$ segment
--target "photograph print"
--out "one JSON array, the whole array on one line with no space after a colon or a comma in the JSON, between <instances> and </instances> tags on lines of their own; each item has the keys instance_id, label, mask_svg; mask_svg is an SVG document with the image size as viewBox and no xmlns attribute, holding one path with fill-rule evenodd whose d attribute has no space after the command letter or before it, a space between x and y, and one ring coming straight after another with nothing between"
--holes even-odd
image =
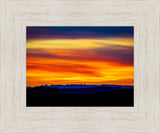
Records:
<instances>
[{"instance_id":1,"label":"photograph print","mask_svg":"<svg viewBox=\"0 0 160 133\"><path fill-rule=\"evenodd\" d=\"M101 106L110 107L134 107L134 26L27 26L26 29L26 107L53 107L60 106L67 107L90 106L94 107L96 106L103 107Z\"/></svg>"}]
</instances>

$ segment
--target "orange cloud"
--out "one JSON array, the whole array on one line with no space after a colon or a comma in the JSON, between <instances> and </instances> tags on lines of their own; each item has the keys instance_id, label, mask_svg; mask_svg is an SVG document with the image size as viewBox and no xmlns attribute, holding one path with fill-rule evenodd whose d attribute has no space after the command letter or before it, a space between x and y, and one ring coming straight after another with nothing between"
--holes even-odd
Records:
<instances>
[{"instance_id":1,"label":"orange cloud","mask_svg":"<svg viewBox=\"0 0 160 133\"><path fill-rule=\"evenodd\" d=\"M87 84L106 84L129 85L133 85L133 39L121 39L117 40L115 39L103 40L83 40L79 39L75 40L59 40L37 41L30 43L27 42L27 86L33 86L45 84L82 84L80 83ZM72 46L65 46L70 44Z\"/></svg>"}]
</instances>

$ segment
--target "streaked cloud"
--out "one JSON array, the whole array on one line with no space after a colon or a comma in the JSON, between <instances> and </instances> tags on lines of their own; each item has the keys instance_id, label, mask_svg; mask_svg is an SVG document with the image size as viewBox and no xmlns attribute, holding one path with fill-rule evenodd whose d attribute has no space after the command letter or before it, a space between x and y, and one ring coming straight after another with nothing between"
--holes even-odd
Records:
<instances>
[{"instance_id":1,"label":"streaked cloud","mask_svg":"<svg viewBox=\"0 0 160 133\"><path fill-rule=\"evenodd\" d=\"M27 45L27 86L32 86L46 84L53 84L109 84L133 85L133 70L134 72L133 63L134 54L133 47L133 33L130 28L128 30L123 28L118 31L115 29L113 29L112 33L110 27L107 32L103 29L99 29L97 28L93 30L89 28L89 29L85 31L84 28L78 30L65 28L57 30L57 28L33 28L29 27L27 31L28 32Z\"/></svg>"}]
</instances>

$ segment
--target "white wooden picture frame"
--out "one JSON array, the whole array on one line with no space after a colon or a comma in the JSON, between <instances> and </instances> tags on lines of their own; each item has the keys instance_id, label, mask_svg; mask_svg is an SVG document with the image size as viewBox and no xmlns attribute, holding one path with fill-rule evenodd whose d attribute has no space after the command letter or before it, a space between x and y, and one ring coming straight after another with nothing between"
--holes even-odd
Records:
<instances>
[{"instance_id":1,"label":"white wooden picture frame","mask_svg":"<svg viewBox=\"0 0 160 133\"><path fill-rule=\"evenodd\" d=\"M1 0L0 3L0 132L3 133L93 133L160 133L160 51L160 1L158 0L106 0L94 1L96 0L83 0L79 1L71 0L14 0ZM26 107L26 26L134 26L134 107Z\"/></svg>"}]
</instances>

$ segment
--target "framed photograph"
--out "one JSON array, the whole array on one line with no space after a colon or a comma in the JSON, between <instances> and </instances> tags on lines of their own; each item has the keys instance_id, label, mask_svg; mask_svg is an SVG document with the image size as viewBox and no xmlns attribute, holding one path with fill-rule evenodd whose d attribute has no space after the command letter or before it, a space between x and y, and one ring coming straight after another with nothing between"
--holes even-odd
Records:
<instances>
[{"instance_id":1,"label":"framed photograph","mask_svg":"<svg viewBox=\"0 0 160 133\"><path fill-rule=\"evenodd\" d=\"M91 106L134 106L134 73L133 60L134 54L133 48L134 38L133 40L134 27L124 26L115 27L111 26L108 27L104 26L77 26L45 27L41 26L37 27L27 27L27 59L26 63L27 69L26 73L27 91L26 99L27 103L27 106L37 107L38 106Z\"/></svg>"},{"instance_id":2,"label":"framed photograph","mask_svg":"<svg viewBox=\"0 0 160 133\"><path fill-rule=\"evenodd\" d=\"M160 1L157 0L153 1L149 0L143 1L130 1L124 0L116 1L112 0L108 1L96 1L86 0L78 1L68 0L64 1L52 0L23 1L15 0L1 0L0 3L0 132L5 133L52 133L92 133L159 133L160 115L160 76L159 71L160 65L160 47L159 42L160 24Z\"/></svg>"}]
</instances>

